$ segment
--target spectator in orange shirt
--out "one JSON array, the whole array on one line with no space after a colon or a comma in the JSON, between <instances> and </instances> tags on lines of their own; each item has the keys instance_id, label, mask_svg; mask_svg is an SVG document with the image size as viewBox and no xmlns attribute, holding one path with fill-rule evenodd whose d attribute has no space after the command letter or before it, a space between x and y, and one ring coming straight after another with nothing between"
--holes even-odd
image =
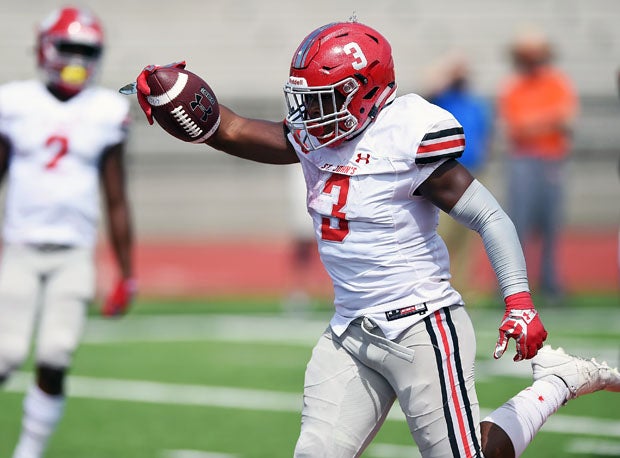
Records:
<instances>
[{"instance_id":1,"label":"spectator in orange shirt","mask_svg":"<svg viewBox=\"0 0 620 458\"><path fill-rule=\"evenodd\" d=\"M577 96L568 77L552 65L553 54L550 43L545 36L537 32L530 31L517 37L510 50L515 72L506 79L500 91L498 102L498 112L506 134L508 149L508 196L507 209L514 222L522 244L526 244L532 236L540 236L542 249L538 289L551 302L558 302L562 296L562 288L557 273L556 246L563 219L563 190L566 180L564 176L565 160L570 151L572 127L578 108Z\"/></svg>"}]
</instances>

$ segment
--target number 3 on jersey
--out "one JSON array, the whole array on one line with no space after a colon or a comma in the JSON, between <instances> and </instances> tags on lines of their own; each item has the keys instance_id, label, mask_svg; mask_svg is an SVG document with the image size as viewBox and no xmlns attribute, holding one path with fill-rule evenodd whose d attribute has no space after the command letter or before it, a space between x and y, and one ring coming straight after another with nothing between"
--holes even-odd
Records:
<instances>
[{"instance_id":1,"label":"number 3 on jersey","mask_svg":"<svg viewBox=\"0 0 620 458\"><path fill-rule=\"evenodd\" d=\"M342 210L346 204L348 196L350 177L345 175L332 174L326 182L323 193L327 194L338 193L337 202L332 206L331 217L323 217L321 227L321 238L328 241L341 242L345 239L349 232L349 224L346 219L346 215ZM332 220L336 219L336 227L332 227ZM333 188L339 188L336 190Z\"/></svg>"}]
</instances>

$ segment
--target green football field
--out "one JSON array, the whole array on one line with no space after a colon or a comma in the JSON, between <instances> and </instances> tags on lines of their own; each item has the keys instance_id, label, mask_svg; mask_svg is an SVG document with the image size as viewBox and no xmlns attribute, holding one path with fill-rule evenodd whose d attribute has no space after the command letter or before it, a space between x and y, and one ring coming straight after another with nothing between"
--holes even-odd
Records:
<instances>
[{"instance_id":1,"label":"green football field","mask_svg":"<svg viewBox=\"0 0 620 458\"><path fill-rule=\"evenodd\" d=\"M50 444L48 458L224 458L291 457L299 429L304 369L314 343L329 321L329 304L317 303L310 311L286 312L275 299L213 299L168 301L140 300L129 315L119 320L104 320L92 314L68 384L69 397L64 418ZM548 422L523 457L620 457L620 394L603 392L572 401ZM548 342L574 353L596 357L617 366L620 362L620 310L617 294L606 296L572 298L565 306L539 310L550 334ZM502 309L487 304L469 310L478 330L477 354L478 394L484 414L527 386L531 379L529 362L513 363L509 354L497 362L491 358ZM0 394L0 457L9 457L19 430L23 393L32 378L30 363L11 379ZM363 456L367 458L419 457L401 414L395 409Z\"/></svg>"}]
</instances>

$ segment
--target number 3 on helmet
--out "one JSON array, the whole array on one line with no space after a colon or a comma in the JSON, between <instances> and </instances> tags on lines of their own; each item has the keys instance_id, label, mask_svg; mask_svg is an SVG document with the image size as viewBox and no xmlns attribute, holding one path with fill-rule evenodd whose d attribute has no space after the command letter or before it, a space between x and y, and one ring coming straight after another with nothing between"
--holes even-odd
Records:
<instances>
[{"instance_id":1,"label":"number 3 on helmet","mask_svg":"<svg viewBox=\"0 0 620 458\"><path fill-rule=\"evenodd\" d=\"M292 59L289 79L284 88L288 111L286 122L296 140L305 150L314 150L325 146L334 147L351 138L368 126L377 115L383 106L395 97L396 86L391 46L383 36L368 26L355 22L330 23L313 31L300 44Z\"/></svg>"}]
</instances>

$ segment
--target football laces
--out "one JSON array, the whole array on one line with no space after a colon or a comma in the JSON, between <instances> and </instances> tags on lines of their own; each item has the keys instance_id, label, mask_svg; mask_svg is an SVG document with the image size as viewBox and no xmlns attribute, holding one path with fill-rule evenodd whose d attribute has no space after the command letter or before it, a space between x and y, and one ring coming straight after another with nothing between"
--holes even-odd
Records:
<instances>
[{"instance_id":1,"label":"football laces","mask_svg":"<svg viewBox=\"0 0 620 458\"><path fill-rule=\"evenodd\" d=\"M188 134L191 138L195 138L201 135L203 131L190 117L180 104L179 106L170 112L174 118L179 124Z\"/></svg>"}]
</instances>

